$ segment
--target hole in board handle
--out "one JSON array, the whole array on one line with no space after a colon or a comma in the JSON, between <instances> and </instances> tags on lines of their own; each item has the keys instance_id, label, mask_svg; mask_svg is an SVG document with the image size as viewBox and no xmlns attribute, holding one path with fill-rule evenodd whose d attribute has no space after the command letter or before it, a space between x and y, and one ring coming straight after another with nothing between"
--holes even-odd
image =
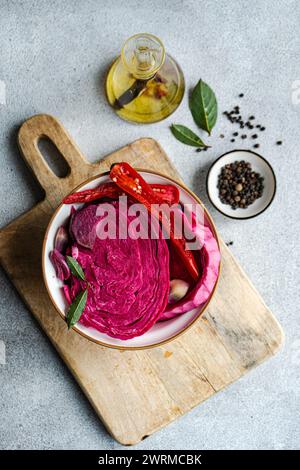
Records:
<instances>
[{"instance_id":1,"label":"hole in board handle","mask_svg":"<svg viewBox=\"0 0 300 470\"><path fill-rule=\"evenodd\" d=\"M70 167L61 153L58 149L48 137L42 137L38 140L37 145L43 157L47 163L50 168L57 177L62 178L66 177L70 172Z\"/></svg>"}]
</instances>

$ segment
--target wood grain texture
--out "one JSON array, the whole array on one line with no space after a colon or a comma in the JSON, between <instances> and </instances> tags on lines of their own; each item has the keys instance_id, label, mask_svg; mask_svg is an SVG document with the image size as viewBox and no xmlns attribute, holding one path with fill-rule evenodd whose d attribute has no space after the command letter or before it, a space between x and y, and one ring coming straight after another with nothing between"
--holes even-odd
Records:
<instances>
[{"instance_id":1,"label":"wood grain texture","mask_svg":"<svg viewBox=\"0 0 300 470\"><path fill-rule=\"evenodd\" d=\"M95 164L89 164L59 122L50 115L35 116L24 123L19 132L19 146L24 158L47 194L44 200L0 231L0 261L25 302L75 377L108 430L120 443L128 445L136 443L200 403L276 353L283 341L283 334L280 326L235 260L226 245L221 241L222 261L222 272L216 293L204 315L190 330L176 340L162 347L143 351L121 351L108 349L90 342L73 331L69 332L51 303L43 283L41 268L41 257L43 237L52 212L63 196L86 178L108 170L112 162L124 160L135 166L158 171L180 181L180 177L157 142L151 139L141 139L117 151ZM39 137L48 136L63 154L71 169L66 178L60 179L54 175L40 153L37 144Z\"/></svg>"}]
</instances>

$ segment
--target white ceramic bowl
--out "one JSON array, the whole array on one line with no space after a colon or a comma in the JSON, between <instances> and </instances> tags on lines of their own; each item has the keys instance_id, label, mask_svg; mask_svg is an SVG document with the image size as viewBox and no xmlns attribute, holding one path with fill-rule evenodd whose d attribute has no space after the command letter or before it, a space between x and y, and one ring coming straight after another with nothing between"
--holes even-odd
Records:
<instances>
[{"instance_id":1,"label":"white ceramic bowl","mask_svg":"<svg viewBox=\"0 0 300 470\"><path fill-rule=\"evenodd\" d=\"M92 328L88 328L78 323L72 329L88 339L100 345L120 349L143 349L158 346L176 337L192 325L195 320L199 317L207 306L212 296L210 298L202 308L198 308L169 320L157 323L148 331L143 335L126 341L111 337ZM54 213L46 231L43 247L42 262L44 281L50 297L56 309L63 319L68 307L62 288L63 284L57 277L49 255L54 246L54 241L56 233L59 227L65 223L70 214L70 205L63 205L61 204ZM161 175L140 170L140 172L145 180L150 183L165 184L174 184L180 189L180 199L182 203L199 203L203 206L199 199L191 192L188 189ZM75 189L76 191L95 187L102 183L110 181L108 172L85 182ZM209 224L211 229L217 238L216 230L210 217L205 208L203 208L206 216L206 220ZM74 204L75 207L79 207L83 204Z\"/></svg>"},{"instance_id":2,"label":"white ceramic bowl","mask_svg":"<svg viewBox=\"0 0 300 470\"><path fill-rule=\"evenodd\" d=\"M223 155L216 160L210 168L207 177L207 190L208 196L211 202L220 212L229 217L236 219L247 219L255 217L267 209L273 200L276 192L276 180L274 172L270 164L260 155L249 150L234 150ZM218 177L223 166L241 160L251 163L252 168L254 172L257 172L264 177L264 188L262 196L246 208L242 208L232 209L230 205L222 203L219 197L219 191L217 187Z\"/></svg>"}]
</instances>

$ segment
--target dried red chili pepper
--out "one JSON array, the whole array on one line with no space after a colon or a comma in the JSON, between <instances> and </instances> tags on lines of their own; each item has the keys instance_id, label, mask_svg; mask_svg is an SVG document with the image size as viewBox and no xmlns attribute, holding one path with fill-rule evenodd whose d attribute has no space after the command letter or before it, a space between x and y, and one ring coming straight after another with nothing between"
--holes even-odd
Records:
<instances>
[{"instance_id":1,"label":"dried red chili pepper","mask_svg":"<svg viewBox=\"0 0 300 470\"><path fill-rule=\"evenodd\" d=\"M81 203L85 203L93 201L97 199L106 198L116 199L121 193L119 189L115 184L111 183L105 183L95 188L85 190L78 192L76 192L64 198L62 202L65 204Z\"/></svg>"},{"instance_id":2,"label":"dried red chili pepper","mask_svg":"<svg viewBox=\"0 0 300 470\"><path fill-rule=\"evenodd\" d=\"M156 194L148 183L143 179L139 173L135 170L126 162L121 162L123 163L114 164L110 171L110 175L112 179L121 189L139 202L143 203L147 209L149 213L153 213L160 221L164 226L167 222L161 213L157 213L153 208L153 204L159 204ZM188 271L194 280L199 279L199 271L192 251L186 249L186 242L184 238L175 238L172 223L167 227L165 227L170 236L170 240Z\"/></svg>"},{"instance_id":3,"label":"dried red chili pepper","mask_svg":"<svg viewBox=\"0 0 300 470\"><path fill-rule=\"evenodd\" d=\"M170 205L179 203L179 197L180 197L178 188L174 185L160 184L150 184L150 186L155 193L157 198L161 201L159 202L164 202Z\"/></svg>"},{"instance_id":4,"label":"dried red chili pepper","mask_svg":"<svg viewBox=\"0 0 300 470\"><path fill-rule=\"evenodd\" d=\"M63 204L84 203L91 202L98 199L104 198L117 199L123 192L115 183L112 182L108 183L104 183L96 188L92 189L85 190L78 192L72 194L63 199ZM151 187L155 193L160 203L164 202L170 205L179 203L179 191L177 187L172 185L152 184Z\"/></svg>"}]
</instances>

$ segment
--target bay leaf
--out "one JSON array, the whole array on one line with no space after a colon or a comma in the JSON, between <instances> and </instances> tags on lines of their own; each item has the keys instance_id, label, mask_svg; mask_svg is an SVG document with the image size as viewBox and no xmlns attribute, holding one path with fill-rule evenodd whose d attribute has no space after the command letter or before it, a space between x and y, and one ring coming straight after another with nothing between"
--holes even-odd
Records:
<instances>
[{"instance_id":1,"label":"bay leaf","mask_svg":"<svg viewBox=\"0 0 300 470\"><path fill-rule=\"evenodd\" d=\"M80 265L74 258L70 256L66 256L66 260L68 265L70 269L72 274L78 278L82 280L85 280L85 276L81 266Z\"/></svg>"},{"instance_id":2,"label":"bay leaf","mask_svg":"<svg viewBox=\"0 0 300 470\"><path fill-rule=\"evenodd\" d=\"M193 91L191 96L190 107L194 120L199 127L204 130L210 135L213 128L216 123L217 119L218 111L218 107L216 97L213 91L210 86L200 79Z\"/></svg>"},{"instance_id":3,"label":"bay leaf","mask_svg":"<svg viewBox=\"0 0 300 470\"><path fill-rule=\"evenodd\" d=\"M83 312L87 301L87 297L88 289L85 289L85 290L79 293L72 304L71 304L67 313L67 324L69 329L73 327L78 321L80 319L81 315Z\"/></svg>"},{"instance_id":4,"label":"bay leaf","mask_svg":"<svg viewBox=\"0 0 300 470\"><path fill-rule=\"evenodd\" d=\"M176 139L185 144L188 145L196 147L208 147L195 133L185 126L178 124L172 124L171 129L172 132Z\"/></svg>"}]
</instances>

